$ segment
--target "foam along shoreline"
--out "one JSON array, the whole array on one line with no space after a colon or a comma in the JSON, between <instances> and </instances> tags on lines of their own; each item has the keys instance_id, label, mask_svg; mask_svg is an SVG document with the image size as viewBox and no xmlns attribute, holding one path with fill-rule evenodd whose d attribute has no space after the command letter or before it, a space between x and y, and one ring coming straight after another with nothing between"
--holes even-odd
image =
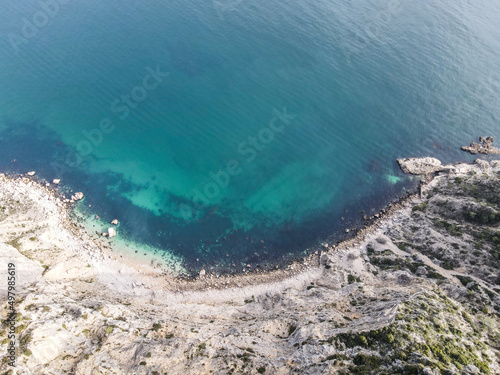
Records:
<instances>
[{"instance_id":1,"label":"foam along shoreline","mask_svg":"<svg viewBox=\"0 0 500 375\"><path fill-rule=\"evenodd\" d=\"M64 196L54 189L33 179L25 177L10 177L0 174L0 199L8 203L0 213L0 218L4 220L0 229L0 242L13 245L24 255L31 254L33 259L42 259L46 263L36 262L45 268L45 273L74 273L74 277L83 277L90 272L99 281L128 295L158 295L162 293L186 293L201 291L249 287L264 284L273 284L272 290L276 288L278 283L285 287L288 283L308 279L308 275L316 275L323 255L354 248L396 220L399 213L408 209L410 203L418 200L418 194L410 195L386 209L371 222L356 232L354 237L335 246L325 245L300 261L293 262L287 268L257 273L249 273L232 275L204 274L193 280L185 280L178 277L182 270L175 259L170 263L148 251L140 253L133 244L118 241L118 246L112 246L110 240L90 233L85 226L72 220L72 207ZM500 166L500 161L487 162L479 159L473 164L460 164L441 166L439 161L438 174L447 174L460 175L474 169L481 171L489 171ZM71 259L88 269L80 275L67 264L56 262L61 255L64 259ZM430 161L421 158L405 159L408 164L420 164ZM437 162L433 159L429 164L431 169L436 169ZM43 250L43 256L36 254L40 249L58 249L53 251ZM428 175L424 169L419 174Z\"/></svg>"}]
</instances>

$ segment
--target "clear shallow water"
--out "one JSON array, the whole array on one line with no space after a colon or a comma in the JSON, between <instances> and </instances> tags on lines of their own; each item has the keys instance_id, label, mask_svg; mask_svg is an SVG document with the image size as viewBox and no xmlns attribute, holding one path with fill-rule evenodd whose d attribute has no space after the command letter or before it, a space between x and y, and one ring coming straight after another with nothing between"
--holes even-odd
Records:
<instances>
[{"instance_id":1,"label":"clear shallow water","mask_svg":"<svg viewBox=\"0 0 500 375\"><path fill-rule=\"evenodd\" d=\"M497 135L500 127L499 91L500 31L498 24L500 5L445 1L407 2L350 2L206 1L175 1L146 4L71 0L66 4L43 9L40 4L1 4L0 23L0 169L22 173L34 169L45 179L62 178L70 187L86 192L85 206L105 220L120 218L120 236L161 249L196 265L223 263L263 263L300 253L317 242L337 236L361 217L360 210L375 211L413 184L401 174L394 160L398 157L434 155L446 162L473 159L458 149L480 135ZM25 22L38 24L37 30Z\"/></svg>"}]
</instances>

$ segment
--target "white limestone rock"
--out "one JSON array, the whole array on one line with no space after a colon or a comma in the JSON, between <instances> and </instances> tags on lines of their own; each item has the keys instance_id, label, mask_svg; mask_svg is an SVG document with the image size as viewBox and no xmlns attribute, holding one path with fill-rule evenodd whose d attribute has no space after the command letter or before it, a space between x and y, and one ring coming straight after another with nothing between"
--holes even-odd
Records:
<instances>
[{"instance_id":1,"label":"white limestone rock","mask_svg":"<svg viewBox=\"0 0 500 375\"><path fill-rule=\"evenodd\" d=\"M422 158L409 158L397 159L398 162L403 172L407 174L422 175L431 174L443 170L443 167L441 161L435 158L427 157Z\"/></svg>"},{"instance_id":2,"label":"white limestone rock","mask_svg":"<svg viewBox=\"0 0 500 375\"><path fill-rule=\"evenodd\" d=\"M489 162L481 159L476 159L474 162L474 164L478 166L484 174L485 173L491 176L492 171L492 167L491 167Z\"/></svg>"},{"instance_id":3,"label":"white limestone rock","mask_svg":"<svg viewBox=\"0 0 500 375\"><path fill-rule=\"evenodd\" d=\"M73 197L71 198L76 201L79 200L83 199L84 198L84 194L82 192L79 192L75 193Z\"/></svg>"}]
</instances>

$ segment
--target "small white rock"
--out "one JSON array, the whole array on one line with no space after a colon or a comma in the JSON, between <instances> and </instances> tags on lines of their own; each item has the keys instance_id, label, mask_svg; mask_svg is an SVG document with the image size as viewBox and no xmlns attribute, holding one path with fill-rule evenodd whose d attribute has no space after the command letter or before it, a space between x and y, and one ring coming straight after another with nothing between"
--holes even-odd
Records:
<instances>
[{"instance_id":1,"label":"small white rock","mask_svg":"<svg viewBox=\"0 0 500 375\"><path fill-rule=\"evenodd\" d=\"M206 274L206 272L203 268L201 271L200 269L199 276L205 276Z\"/></svg>"},{"instance_id":2,"label":"small white rock","mask_svg":"<svg viewBox=\"0 0 500 375\"><path fill-rule=\"evenodd\" d=\"M29 176L34 176L36 172L35 171L31 171L26 174Z\"/></svg>"},{"instance_id":3,"label":"small white rock","mask_svg":"<svg viewBox=\"0 0 500 375\"><path fill-rule=\"evenodd\" d=\"M111 224L116 225L120 224L118 223L120 222L116 219L114 219L111 223Z\"/></svg>"},{"instance_id":4,"label":"small white rock","mask_svg":"<svg viewBox=\"0 0 500 375\"><path fill-rule=\"evenodd\" d=\"M59 179L54 179L53 182L53 184L57 184L56 185L60 184L61 180Z\"/></svg>"},{"instance_id":5,"label":"small white rock","mask_svg":"<svg viewBox=\"0 0 500 375\"><path fill-rule=\"evenodd\" d=\"M84 198L84 194L82 192L78 192L74 194L74 198L72 199L76 200L80 200Z\"/></svg>"},{"instance_id":6,"label":"small white rock","mask_svg":"<svg viewBox=\"0 0 500 375\"><path fill-rule=\"evenodd\" d=\"M111 237L115 237L117 234L114 228L108 228L108 235L111 239Z\"/></svg>"}]
</instances>

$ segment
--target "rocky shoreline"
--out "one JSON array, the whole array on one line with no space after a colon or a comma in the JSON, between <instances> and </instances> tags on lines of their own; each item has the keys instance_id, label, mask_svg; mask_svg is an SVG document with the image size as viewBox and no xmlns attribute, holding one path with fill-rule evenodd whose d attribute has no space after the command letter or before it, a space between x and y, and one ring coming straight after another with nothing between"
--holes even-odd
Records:
<instances>
[{"instance_id":1,"label":"rocky shoreline","mask_svg":"<svg viewBox=\"0 0 500 375\"><path fill-rule=\"evenodd\" d=\"M66 196L28 177L0 177L0 257L4 263L15 263L19 274L17 309L17 374L74 374L149 374L172 373L199 374L321 374L357 372L439 374L444 372L470 374L500 372L498 360L500 338L494 334L499 329L500 289L495 283L497 277L495 223L500 221L500 204L492 194L499 183L500 161L477 160L474 164L442 165L435 160L405 159L400 162L403 168L427 176L418 194L413 194L386 209L351 239L333 246L326 245L285 269L228 276L207 273L193 280L186 281L164 271L169 266L160 264L161 260L142 262L112 249L108 239L92 234L70 219L71 202L65 202ZM7 342L4 324L0 330L0 341ZM3 361L0 370L8 373L10 367ZM3 304L1 315L4 320L8 309ZM0 285L0 295L6 295L5 285ZM415 346L415 342L428 342L427 346ZM454 333L453 327L460 327L462 334ZM414 335L411 341L407 337L410 328ZM475 202L482 199L486 206Z\"/></svg>"},{"instance_id":2,"label":"rocky shoreline","mask_svg":"<svg viewBox=\"0 0 500 375\"><path fill-rule=\"evenodd\" d=\"M358 245L369 235L379 229L380 225L385 219L401 209L416 198L417 194L408 192L406 196L399 197L397 201L390 203L378 212L370 216L364 215L359 225L345 230L345 236L350 238L338 240L333 244L324 243L307 250L307 255L291 261L280 267L276 266L270 269L245 269L244 272L228 273L209 272L203 268L198 276L193 276L183 272L174 272L171 267L162 264L162 260L157 257L152 259L147 255L144 261L155 263L158 270L162 270L161 275L168 279L171 285L176 285L171 289L177 291L202 290L208 288L227 288L233 286L239 287L257 284L281 281L316 267L322 254L337 249L343 249ZM116 236L116 230L112 227L102 233L98 231L93 233L80 222L80 218L73 214L74 204L84 198L84 193L80 192L75 193L70 189L60 190L61 180L55 180L51 183L37 179L35 171L30 171L25 176L0 174L0 181L7 179L15 184L24 184L30 189L38 189L42 195L46 193L50 200L54 200L59 208L60 223L80 242L89 242L101 253L101 257L115 257L118 250L113 247L113 243L106 240ZM132 263L138 260L128 256L127 262ZM120 222L116 219L109 224L116 226ZM124 254L120 254L121 259L125 254Z\"/></svg>"},{"instance_id":3,"label":"rocky shoreline","mask_svg":"<svg viewBox=\"0 0 500 375\"><path fill-rule=\"evenodd\" d=\"M479 137L479 143L473 142L468 146L463 146L461 149L464 151L470 152L472 154L500 154L500 149L493 146L494 138L490 137L485 138L483 137Z\"/></svg>"},{"instance_id":4,"label":"rocky shoreline","mask_svg":"<svg viewBox=\"0 0 500 375\"><path fill-rule=\"evenodd\" d=\"M336 241L332 244L324 243L306 250L306 256L288 260L270 268L262 269L250 267L244 268L242 272L230 270L226 273L203 268L197 276L189 272L174 272L171 267L161 265L162 261L159 257L155 257L153 261L157 266L163 270L164 275L179 282L179 290L186 290L186 284L197 290L204 287L215 287L219 284L223 285L232 284L240 286L253 284L260 281L264 282L281 280L308 269L312 265L316 265L321 254L325 251L331 250L337 247L342 248L358 243L368 234L377 229L379 221L404 206L407 201L411 201L415 195L408 191L406 196L398 197L396 201L392 202L378 212L369 216L365 214L358 224L345 229L344 238ZM86 241L90 238L100 251L112 252L121 250L114 248L113 243L106 240L117 236L117 229L113 228L119 224L118 218L111 221L108 229L101 231L92 231L83 225L80 217L74 215L75 204L84 198L84 192L75 192L65 187L61 189L61 180L57 179L51 182L38 179L34 170L22 175L10 175L0 174L0 178L4 178L21 183L30 183L30 187L38 189L55 199L64 212L60 213L64 227L76 237ZM147 256L146 262L152 261ZM237 280L233 284L232 280Z\"/></svg>"}]
</instances>

